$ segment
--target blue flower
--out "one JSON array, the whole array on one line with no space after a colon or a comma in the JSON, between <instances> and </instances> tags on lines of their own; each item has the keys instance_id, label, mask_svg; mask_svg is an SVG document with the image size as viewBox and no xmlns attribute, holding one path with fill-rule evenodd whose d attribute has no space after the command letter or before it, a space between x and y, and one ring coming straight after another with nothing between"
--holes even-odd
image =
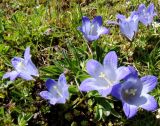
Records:
<instances>
[{"instance_id":1,"label":"blue flower","mask_svg":"<svg viewBox=\"0 0 160 126\"><path fill-rule=\"evenodd\" d=\"M58 82L56 82L56 81L52 79L48 79L46 82L46 86L48 90L49 91L44 91L40 92L40 96L45 99L48 100L49 100L50 104L55 105L57 103L62 103L64 104L69 97L68 86L66 82L66 78L65 78L64 74L61 74L58 80Z\"/></svg>"},{"instance_id":2,"label":"blue flower","mask_svg":"<svg viewBox=\"0 0 160 126\"><path fill-rule=\"evenodd\" d=\"M152 23L154 16L158 15L154 12L154 5L152 2L148 7L147 9L146 6L144 4L140 4L136 13L138 14L140 22L144 24L146 26L150 25Z\"/></svg>"},{"instance_id":3,"label":"blue flower","mask_svg":"<svg viewBox=\"0 0 160 126\"><path fill-rule=\"evenodd\" d=\"M36 68L31 59L30 51L30 47L27 47L24 53L24 57L25 58L17 57L12 58L11 62L14 68L14 70L3 75L3 78L10 78L11 81L15 80L18 77L20 77L26 80L33 80L35 79L31 76L34 75L32 76L37 76L37 77L39 76L37 68Z\"/></svg>"},{"instance_id":4,"label":"blue flower","mask_svg":"<svg viewBox=\"0 0 160 126\"><path fill-rule=\"evenodd\" d=\"M142 108L148 111L152 111L156 110L157 106L157 103L153 96L149 95L148 92L152 91L155 87L157 83L157 79L155 76L149 75L143 77L139 79L138 76L137 71L132 67L129 68L132 73L128 76L126 77L126 81L121 84L118 84L113 87L112 90L111 94L118 99L122 101L123 107L124 112L128 119L129 118L133 117L137 112L138 110L138 108Z\"/></svg>"},{"instance_id":5,"label":"blue flower","mask_svg":"<svg viewBox=\"0 0 160 126\"><path fill-rule=\"evenodd\" d=\"M82 18L82 26L78 27L78 31L79 29L83 34L86 39L86 40L90 42L90 41L97 40L100 36L102 34L107 34L109 33L109 29L106 28L102 26L102 17L100 16L96 16L92 21L91 23L90 20L88 17L84 16Z\"/></svg>"},{"instance_id":6,"label":"blue flower","mask_svg":"<svg viewBox=\"0 0 160 126\"><path fill-rule=\"evenodd\" d=\"M100 94L105 97L106 96L111 93L112 87L112 86L120 82L120 80L121 80L129 74L130 72L128 68L129 67L126 67L122 66L118 68L117 66L118 60L117 56L115 52L116 51L110 51L105 57L103 63L103 65L97 61L93 59L92 59L88 61L86 66L88 74L92 77L83 81L80 86L79 89L82 91L88 91L86 92L93 90L97 90L99 93Z\"/></svg>"},{"instance_id":7,"label":"blue flower","mask_svg":"<svg viewBox=\"0 0 160 126\"><path fill-rule=\"evenodd\" d=\"M125 36L126 36L131 42L133 38L136 34L138 30L138 25L139 19L138 15L134 12L132 12L130 16L127 18L123 15L119 14L117 16L118 22L119 20L118 24L120 28L121 33Z\"/></svg>"}]
</instances>

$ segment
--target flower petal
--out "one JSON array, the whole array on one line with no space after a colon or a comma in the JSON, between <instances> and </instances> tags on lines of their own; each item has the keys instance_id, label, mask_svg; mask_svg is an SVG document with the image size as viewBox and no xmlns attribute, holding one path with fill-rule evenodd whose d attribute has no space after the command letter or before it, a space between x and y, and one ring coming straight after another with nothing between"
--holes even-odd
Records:
<instances>
[{"instance_id":1,"label":"flower petal","mask_svg":"<svg viewBox=\"0 0 160 126\"><path fill-rule=\"evenodd\" d=\"M52 99L52 94L50 92L46 91L41 91L40 94L41 97L47 100Z\"/></svg>"},{"instance_id":2,"label":"flower petal","mask_svg":"<svg viewBox=\"0 0 160 126\"><path fill-rule=\"evenodd\" d=\"M128 68L130 72L131 73L127 75L124 79L126 80L132 77L134 78L138 78L138 72L134 67L130 66L128 66Z\"/></svg>"},{"instance_id":3,"label":"flower petal","mask_svg":"<svg viewBox=\"0 0 160 126\"><path fill-rule=\"evenodd\" d=\"M125 36L126 36L131 42L135 34L135 31L133 30L133 26L135 26L132 20L132 24L131 22L127 22L125 21L123 22L122 22L119 24L121 33Z\"/></svg>"},{"instance_id":4,"label":"flower petal","mask_svg":"<svg viewBox=\"0 0 160 126\"><path fill-rule=\"evenodd\" d=\"M135 33L139 30L138 29L139 17L135 11L133 12L132 12L130 17L131 19L131 27Z\"/></svg>"},{"instance_id":5,"label":"flower petal","mask_svg":"<svg viewBox=\"0 0 160 126\"><path fill-rule=\"evenodd\" d=\"M63 89L63 96L65 99L69 99L69 93L68 88L69 87Z\"/></svg>"},{"instance_id":6,"label":"flower petal","mask_svg":"<svg viewBox=\"0 0 160 126\"><path fill-rule=\"evenodd\" d=\"M82 30L85 34L89 34L91 25L90 20L88 17L84 16L82 18Z\"/></svg>"},{"instance_id":7,"label":"flower petal","mask_svg":"<svg viewBox=\"0 0 160 126\"><path fill-rule=\"evenodd\" d=\"M62 73L59 77L58 81L58 85L60 85L62 87L66 85L67 85L66 79L64 74Z\"/></svg>"},{"instance_id":8,"label":"flower petal","mask_svg":"<svg viewBox=\"0 0 160 126\"><path fill-rule=\"evenodd\" d=\"M45 83L48 90L49 91L50 91L54 88L52 87L58 84L57 83L55 80L48 78L50 79L47 79L46 83Z\"/></svg>"},{"instance_id":9,"label":"flower petal","mask_svg":"<svg viewBox=\"0 0 160 126\"><path fill-rule=\"evenodd\" d=\"M82 32L84 35L83 29L82 31L82 26L80 26L76 29Z\"/></svg>"},{"instance_id":10,"label":"flower petal","mask_svg":"<svg viewBox=\"0 0 160 126\"><path fill-rule=\"evenodd\" d=\"M130 71L128 67L121 66L123 67L119 67L116 71L117 78L115 79L119 80L123 79L128 75L129 75L131 71Z\"/></svg>"},{"instance_id":11,"label":"flower petal","mask_svg":"<svg viewBox=\"0 0 160 126\"><path fill-rule=\"evenodd\" d=\"M38 70L31 60L32 59L28 59L28 61L26 65L27 72L30 74L38 77L39 75Z\"/></svg>"},{"instance_id":12,"label":"flower petal","mask_svg":"<svg viewBox=\"0 0 160 126\"><path fill-rule=\"evenodd\" d=\"M102 23L102 17L101 16L97 16L92 20L92 24L98 24L98 26L102 26L103 21Z\"/></svg>"},{"instance_id":13,"label":"flower petal","mask_svg":"<svg viewBox=\"0 0 160 126\"><path fill-rule=\"evenodd\" d=\"M126 18L124 15L118 14L117 13L116 18L120 20L125 20Z\"/></svg>"},{"instance_id":14,"label":"flower petal","mask_svg":"<svg viewBox=\"0 0 160 126\"><path fill-rule=\"evenodd\" d=\"M100 94L104 97L105 97L111 93L112 89L112 87L110 87L110 88L98 90L99 94Z\"/></svg>"},{"instance_id":15,"label":"flower petal","mask_svg":"<svg viewBox=\"0 0 160 126\"><path fill-rule=\"evenodd\" d=\"M58 87L60 92L62 90L63 97L66 99L69 99L69 95L68 88L69 86L67 84L66 79L64 74L61 74L58 80Z\"/></svg>"},{"instance_id":16,"label":"flower petal","mask_svg":"<svg viewBox=\"0 0 160 126\"><path fill-rule=\"evenodd\" d=\"M136 112L137 114L138 108L139 107L132 105L130 105L126 103L123 103L123 110L125 114L127 117L127 118L131 118L131 117L135 116Z\"/></svg>"},{"instance_id":17,"label":"flower petal","mask_svg":"<svg viewBox=\"0 0 160 126\"><path fill-rule=\"evenodd\" d=\"M30 51L30 47L27 47L24 53L24 57L25 61L27 61L31 58Z\"/></svg>"},{"instance_id":18,"label":"flower petal","mask_svg":"<svg viewBox=\"0 0 160 126\"><path fill-rule=\"evenodd\" d=\"M146 95L142 95L147 99L147 103L146 101L145 104L141 105L140 107L148 111L155 111L157 109L158 105L156 101L153 96L152 96L148 94L144 94Z\"/></svg>"},{"instance_id":19,"label":"flower petal","mask_svg":"<svg viewBox=\"0 0 160 126\"><path fill-rule=\"evenodd\" d=\"M10 71L12 72L8 72L3 75L3 78L10 78L11 81L13 81L18 77L19 73L16 71Z\"/></svg>"},{"instance_id":20,"label":"flower petal","mask_svg":"<svg viewBox=\"0 0 160 126\"><path fill-rule=\"evenodd\" d=\"M57 103L60 103L65 104L66 102L66 101L65 97L60 97L62 98L57 99Z\"/></svg>"},{"instance_id":21,"label":"flower petal","mask_svg":"<svg viewBox=\"0 0 160 126\"><path fill-rule=\"evenodd\" d=\"M103 62L104 66L108 66L108 65L115 69L117 68L117 66L118 60L117 55L115 51L109 51L111 52L107 53L105 57Z\"/></svg>"},{"instance_id":22,"label":"flower petal","mask_svg":"<svg viewBox=\"0 0 160 126\"><path fill-rule=\"evenodd\" d=\"M19 70L19 64L22 63L23 63L24 59L19 57L15 57L11 59L11 62L13 66L16 70Z\"/></svg>"},{"instance_id":23,"label":"flower petal","mask_svg":"<svg viewBox=\"0 0 160 126\"><path fill-rule=\"evenodd\" d=\"M111 95L115 97L119 100L121 100L121 96L120 91L122 85L121 84L117 84L112 87Z\"/></svg>"},{"instance_id":24,"label":"flower petal","mask_svg":"<svg viewBox=\"0 0 160 126\"><path fill-rule=\"evenodd\" d=\"M37 76L39 76L38 71L36 67L33 63L31 59L30 51L30 47L27 47L24 54L24 63L27 71L25 71L32 75Z\"/></svg>"},{"instance_id":25,"label":"flower petal","mask_svg":"<svg viewBox=\"0 0 160 126\"><path fill-rule=\"evenodd\" d=\"M57 98L53 98L51 99L50 100L50 104L55 105L57 103L58 99Z\"/></svg>"},{"instance_id":26,"label":"flower petal","mask_svg":"<svg viewBox=\"0 0 160 126\"><path fill-rule=\"evenodd\" d=\"M144 4L140 4L138 8L138 13L140 14L144 11L142 10L146 10L146 6Z\"/></svg>"},{"instance_id":27,"label":"flower petal","mask_svg":"<svg viewBox=\"0 0 160 126\"><path fill-rule=\"evenodd\" d=\"M105 27L102 27L102 26L98 29L97 33L98 31L98 35L105 34L109 34L110 30Z\"/></svg>"},{"instance_id":28,"label":"flower petal","mask_svg":"<svg viewBox=\"0 0 160 126\"><path fill-rule=\"evenodd\" d=\"M79 88L81 91L86 91L87 92L93 90L100 90L104 89L104 86L102 86L98 83L97 83L96 79L92 78L87 78L89 79L84 80L81 84Z\"/></svg>"},{"instance_id":29,"label":"flower petal","mask_svg":"<svg viewBox=\"0 0 160 126\"><path fill-rule=\"evenodd\" d=\"M147 11L149 14L153 14L154 12L154 4L152 2L148 7Z\"/></svg>"},{"instance_id":30,"label":"flower petal","mask_svg":"<svg viewBox=\"0 0 160 126\"><path fill-rule=\"evenodd\" d=\"M97 61L92 59L88 61L86 65L87 72L93 77L98 77L100 73L103 69L103 66Z\"/></svg>"},{"instance_id":31,"label":"flower petal","mask_svg":"<svg viewBox=\"0 0 160 126\"><path fill-rule=\"evenodd\" d=\"M99 37L99 35L95 35L95 36L87 34L84 34L85 39L90 42L98 39Z\"/></svg>"},{"instance_id":32,"label":"flower petal","mask_svg":"<svg viewBox=\"0 0 160 126\"><path fill-rule=\"evenodd\" d=\"M143 85L142 93L147 93L151 91L156 87L157 83L157 77L150 75L146 75L148 76L145 76L140 79Z\"/></svg>"},{"instance_id":33,"label":"flower petal","mask_svg":"<svg viewBox=\"0 0 160 126\"><path fill-rule=\"evenodd\" d=\"M30 74L23 72L22 71L19 75L19 77L20 77L26 80L35 80Z\"/></svg>"}]
</instances>

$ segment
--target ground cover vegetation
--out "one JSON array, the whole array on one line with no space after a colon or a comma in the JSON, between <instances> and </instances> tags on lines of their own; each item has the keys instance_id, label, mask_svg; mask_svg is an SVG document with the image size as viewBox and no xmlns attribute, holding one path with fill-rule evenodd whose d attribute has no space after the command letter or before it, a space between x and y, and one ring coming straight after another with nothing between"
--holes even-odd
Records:
<instances>
[{"instance_id":1,"label":"ground cover vegetation","mask_svg":"<svg viewBox=\"0 0 160 126\"><path fill-rule=\"evenodd\" d=\"M78 1L74 0L2 0L0 4L0 99L0 126L55 126L59 125L66 126L104 126L160 126L160 120L160 88L159 84L160 74L160 4L159 0L142 0L82 0Z\"/></svg>"}]
</instances>

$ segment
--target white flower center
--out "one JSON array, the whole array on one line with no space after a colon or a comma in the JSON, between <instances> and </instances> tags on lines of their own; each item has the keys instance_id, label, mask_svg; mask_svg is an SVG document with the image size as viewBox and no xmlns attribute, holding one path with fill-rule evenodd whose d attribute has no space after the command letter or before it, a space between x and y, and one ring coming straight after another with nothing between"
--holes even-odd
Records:
<instances>
[{"instance_id":1,"label":"white flower center","mask_svg":"<svg viewBox=\"0 0 160 126\"><path fill-rule=\"evenodd\" d=\"M97 35L97 28L95 28L99 26L95 26L98 24L91 24L90 29L89 35Z\"/></svg>"},{"instance_id":2,"label":"white flower center","mask_svg":"<svg viewBox=\"0 0 160 126\"><path fill-rule=\"evenodd\" d=\"M18 70L21 71L27 71L27 70L23 62L22 61L18 63L17 66Z\"/></svg>"},{"instance_id":3,"label":"white flower center","mask_svg":"<svg viewBox=\"0 0 160 126\"><path fill-rule=\"evenodd\" d=\"M99 76L99 77L104 79L106 82L107 80L107 82L110 88L112 85L112 81L109 79L107 77L105 73L101 72Z\"/></svg>"},{"instance_id":4,"label":"white flower center","mask_svg":"<svg viewBox=\"0 0 160 126\"><path fill-rule=\"evenodd\" d=\"M57 92L56 91L57 95L59 95L60 97L64 97L63 96L61 92L57 86L53 86L53 87Z\"/></svg>"}]
</instances>

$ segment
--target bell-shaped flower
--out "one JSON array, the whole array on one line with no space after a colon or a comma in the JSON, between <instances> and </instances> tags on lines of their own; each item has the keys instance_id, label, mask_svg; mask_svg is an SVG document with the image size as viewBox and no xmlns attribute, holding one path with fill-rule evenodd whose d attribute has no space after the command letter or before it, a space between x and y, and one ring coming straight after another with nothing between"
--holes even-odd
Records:
<instances>
[{"instance_id":1,"label":"bell-shaped flower","mask_svg":"<svg viewBox=\"0 0 160 126\"><path fill-rule=\"evenodd\" d=\"M140 4L136 13L137 13L139 17L139 21L145 25L146 26L151 25L152 22L155 15L156 16L157 15L155 11L154 10L154 5L152 2L148 7L147 9L146 6L144 4Z\"/></svg>"},{"instance_id":2,"label":"bell-shaped flower","mask_svg":"<svg viewBox=\"0 0 160 126\"><path fill-rule=\"evenodd\" d=\"M153 96L149 95L148 92L152 91L155 87L157 84L157 77L150 75L145 76L141 78L138 78L137 71L132 67L130 67L130 69L132 73L126 79L122 84L118 84L114 86L111 93L112 95L113 96L122 101L123 109L124 112L128 119L129 118L134 117L138 110L138 108L142 108L148 111L153 111L157 109L157 103Z\"/></svg>"},{"instance_id":3,"label":"bell-shaped flower","mask_svg":"<svg viewBox=\"0 0 160 126\"><path fill-rule=\"evenodd\" d=\"M57 103L62 103L64 104L69 97L68 87L65 76L63 75L65 74L61 74L58 80L58 82L52 79L48 79L46 82L46 86L48 90L49 91L44 91L40 92L40 96L45 99L48 100L49 100L50 104L55 105Z\"/></svg>"},{"instance_id":4,"label":"bell-shaped flower","mask_svg":"<svg viewBox=\"0 0 160 126\"><path fill-rule=\"evenodd\" d=\"M3 75L3 78L10 78L11 81L15 80L18 77L20 77L26 80L33 80L35 79L31 76L37 76L37 77L39 76L38 71L36 67L33 63L31 59L30 51L30 47L27 47L24 53L24 58L18 57L16 57L12 58L11 62L14 68L14 70Z\"/></svg>"},{"instance_id":5,"label":"bell-shaped flower","mask_svg":"<svg viewBox=\"0 0 160 126\"><path fill-rule=\"evenodd\" d=\"M105 57L103 63L103 65L97 61L93 59L89 60L87 63L86 67L88 74L92 77L87 79L82 82L79 88L82 91L88 91L86 92L93 90L97 90L99 93L100 94L105 97L106 96L111 93L112 87L116 84L117 84L130 73L128 67L123 66L119 67L117 66L118 62L118 59L116 54L115 51L110 51Z\"/></svg>"},{"instance_id":6,"label":"bell-shaped flower","mask_svg":"<svg viewBox=\"0 0 160 126\"><path fill-rule=\"evenodd\" d=\"M139 19L138 15L134 12L132 12L130 16L127 18L123 15L119 14L117 15L118 23L118 24L120 28L121 33L125 36L126 36L131 42L133 38L136 34L138 30L138 25Z\"/></svg>"},{"instance_id":7,"label":"bell-shaped flower","mask_svg":"<svg viewBox=\"0 0 160 126\"><path fill-rule=\"evenodd\" d=\"M82 18L82 26L78 27L78 30L80 30L84 36L87 41L90 42L94 40L97 40L100 36L102 34L107 34L109 33L109 29L106 29L108 28L102 26L102 17L100 16L96 16L91 22L90 19L88 17L84 16Z\"/></svg>"}]
</instances>

